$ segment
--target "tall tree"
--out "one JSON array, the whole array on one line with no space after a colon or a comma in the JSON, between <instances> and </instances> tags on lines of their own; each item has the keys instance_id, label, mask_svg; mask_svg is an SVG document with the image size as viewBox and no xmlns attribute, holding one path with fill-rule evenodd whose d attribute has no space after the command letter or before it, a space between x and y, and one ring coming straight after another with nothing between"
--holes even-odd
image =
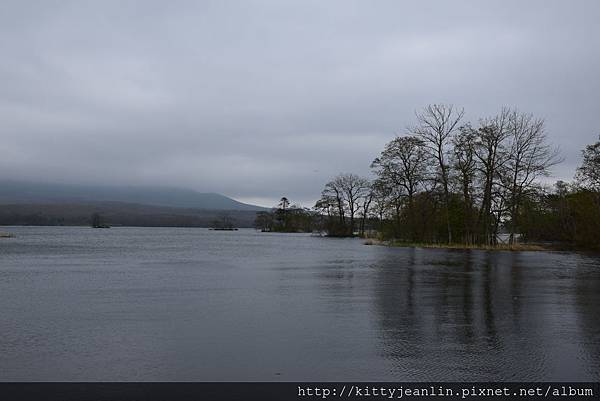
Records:
<instances>
[{"instance_id":1,"label":"tall tree","mask_svg":"<svg viewBox=\"0 0 600 401\"><path fill-rule=\"evenodd\" d=\"M378 219L380 228L383 221L386 215L386 211L389 209L391 201L391 189L387 186L385 182L378 178L372 184L372 188L371 192L373 197L373 208L376 218Z\"/></svg>"},{"instance_id":2,"label":"tall tree","mask_svg":"<svg viewBox=\"0 0 600 401\"><path fill-rule=\"evenodd\" d=\"M392 194L402 195L407 198L407 203L410 229L412 230L412 240L414 240L416 235L416 221L414 203L415 196L424 183L427 177L427 152L421 139L415 136L406 136L404 137L397 137L386 145L380 156L375 159L371 165L382 184L387 186ZM400 204L396 201L396 217L399 222L399 210Z\"/></svg>"},{"instance_id":3,"label":"tall tree","mask_svg":"<svg viewBox=\"0 0 600 401\"><path fill-rule=\"evenodd\" d=\"M287 211L289 207L290 203L287 197L283 196L280 200L280 201L278 205L280 212L282 223L285 230L287 223Z\"/></svg>"},{"instance_id":4,"label":"tall tree","mask_svg":"<svg viewBox=\"0 0 600 401\"><path fill-rule=\"evenodd\" d=\"M269 212L263 211L259 212L257 212L254 224L255 228L259 229L264 232L271 231L272 231L273 227L273 214Z\"/></svg>"},{"instance_id":5,"label":"tall tree","mask_svg":"<svg viewBox=\"0 0 600 401\"><path fill-rule=\"evenodd\" d=\"M282 197L278 205L282 210L287 210L288 206L289 208L290 203L287 197Z\"/></svg>"},{"instance_id":6,"label":"tall tree","mask_svg":"<svg viewBox=\"0 0 600 401\"><path fill-rule=\"evenodd\" d=\"M361 201L368 193L370 186L369 180L350 173L342 173L326 184L321 196L315 207L321 210L326 210L330 213L331 208L335 209L338 219L338 223L336 227L332 227L330 234L341 235L353 235L355 227L355 219L361 207Z\"/></svg>"},{"instance_id":7,"label":"tall tree","mask_svg":"<svg viewBox=\"0 0 600 401\"><path fill-rule=\"evenodd\" d=\"M589 145L582 151L583 155L583 160L582 165L578 168L576 177L578 184L582 187L592 191L600 192L600 135L599 137L599 141L593 144Z\"/></svg>"},{"instance_id":8,"label":"tall tree","mask_svg":"<svg viewBox=\"0 0 600 401\"><path fill-rule=\"evenodd\" d=\"M550 147L547 142L543 119L535 118L530 114L525 114L514 110L509 113L508 128L510 141L502 182L508 195L506 200L510 221L509 228L510 232L509 243L514 244L516 231L519 224L518 218L524 199L532 190L536 179L542 176L548 176L550 168L561 161L558 150Z\"/></svg>"},{"instance_id":9,"label":"tall tree","mask_svg":"<svg viewBox=\"0 0 600 401\"><path fill-rule=\"evenodd\" d=\"M339 183L348 210L349 220L349 234L353 236L355 227L355 217L360 206L360 201L367 193L369 189L369 181L366 179L350 173L351 174L341 174L336 178Z\"/></svg>"},{"instance_id":10,"label":"tall tree","mask_svg":"<svg viewBox=\"0 0 600 401\"><path fill-rule=\"evenodd\" d=\"M473 208L474 202L473 185L475 180L477 165L475 154L475 149L477 137L477 131L473 129L470 125L465 125L460 128L458 133L452 138L453 152L453 165L462 195L463 207L463 241L466 245L474 242L473 233Z\"/></svg>"},{"instance_id":11,"label":"tall tree","mask_svg":"<svg viewBox=\"0 0 600 401\"><path fill-rule=\"evenodd\" d=\"M496 215L491 208L496 206L494 211L498 211L500 205L496 205L498 200L495 190L498 184L499 178L499 172L506 162L505 141L509 134L508 126L510 113L509 108L504 108L497 116L482 120L478 132L475 150L475 155L478 161L478 170L482 177L482 199L478 217L479 237L477 241L488 244L495 244L497 240L496 232L498 225L494 220Z\"/></svg>"},{"instance_id":12,"label":"tall tree","mask_svg":"<svg viewBox=\"0 0 600 401\"><path fill-rule=\"evenodd\" d=\"M421 138L432 159L436 161L438 172L437 177L442 187L445 217L447 228L447 240L449 244L453 241L449 209L450 198L449 179L450 166L447 162L448 154L448 149L452 133L456 130L464 114L464 109L457 110L451 105L433 104L426 107L420 112L416 114L417 120L417 126L411 129L411 132Z\"/></svg>"},{"instance_id":13,"label":"tall tree","mask_svg":"<svg viewBox=\"0 0 600 401\"><path fill-rule=\"evenodd\" d=\"M364 238L366 228L366 224L369 216L370 209L375 193L372 183L366 182L367 185L362 195L361 199L359 199L359 214L360 218L359 231L359 235Z\"/></svg>"},{"instance_id":14,"label":"tall tree","mask_svg":"<svg viewBox=\"0 0 600 401\"><path fill-rule=\"evenodd\" d=\"M336 213L339 220L339 226L344 228L345 224L345 212L346 206L344 200L342 185L340 177L338 176L326 184L324 189L321 195L321 206L326 204L334 208Z\"/></svg>"}]
</instances>

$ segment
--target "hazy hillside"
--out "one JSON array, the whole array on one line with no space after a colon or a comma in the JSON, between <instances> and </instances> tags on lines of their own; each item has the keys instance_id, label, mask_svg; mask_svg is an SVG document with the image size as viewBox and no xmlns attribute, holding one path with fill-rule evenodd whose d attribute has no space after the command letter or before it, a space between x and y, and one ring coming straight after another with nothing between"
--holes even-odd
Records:
<instances>
[{"instance_id":1,"label":"hazy hillside","mask_svg":"<svg viewBox=\"0 0 600 401\"><path fill-rule=\"evenodd\" d=\"M100 214L103 223L115 226L142 226L205 227L213 226L215 221L221 221L225 217L237 227L252 227L256 215L256 211L246 210L216 210L175 208L114 202L103 202L101 203L68 203L0 205L0 225L90 225L93 212Z\"/></svg>"},{"instance_id":2,"label":"hazy hillside","mask_svg":"<svg viewBox=\"0 0 600 401\"><path fill-rule=\"evenodd\" d=\"M0 181L0 204L67 204L110 202L118 202L169 207L217 210L258 211L267 209L258 206L246 204L216 193L202 193L191 190L170 188L103 186L72 185L10 181Z\"/></svg>"}]
</instances>

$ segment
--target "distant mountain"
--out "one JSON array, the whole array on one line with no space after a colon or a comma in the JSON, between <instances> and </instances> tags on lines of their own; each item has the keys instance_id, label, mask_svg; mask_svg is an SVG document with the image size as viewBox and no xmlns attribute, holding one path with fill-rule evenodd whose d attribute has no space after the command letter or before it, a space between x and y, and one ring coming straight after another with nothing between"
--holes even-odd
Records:
<instances>
[{"instance_id":1,"label":"distant mountain","mask_svg":"<svg viewBox=\"0 0 600 401\"><path fill-rule=\"evenodd\" d=\"M6 180L0 182L0 204L85 204L103 202L119 202L132 204L149 205L176 208L188 208L210 210L255 211L262 211L268 209L259 206L242 203L220 194L214 193L202 193L191 190L184 189L155 187L115 186L72 185L62 184L38 183Z\"/></svg>"}]
</instances>

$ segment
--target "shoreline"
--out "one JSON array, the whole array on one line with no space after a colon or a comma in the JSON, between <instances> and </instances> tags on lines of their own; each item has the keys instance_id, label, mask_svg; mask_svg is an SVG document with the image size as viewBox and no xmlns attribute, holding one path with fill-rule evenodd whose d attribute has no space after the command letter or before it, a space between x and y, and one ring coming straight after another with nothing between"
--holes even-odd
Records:
<instances>
[{"instance_id":1,"label":"shoreline","mask_svg":"<svg viewBox=\"0 0 600 401\"><path fill-rule=\"evenodd\" d=\"M365 245L374 245L391 247L408 248L446 249L457 250L476 250L499 251L534 251L538 252L559 251L582 251L571 247L561 246L558 244L549 245L539 244L517 244L511 245L507 244L489 245L467 244L454 243L454 244L406 242L390 240L366 239L363 243Z\"/></svg>"}]
</instances>

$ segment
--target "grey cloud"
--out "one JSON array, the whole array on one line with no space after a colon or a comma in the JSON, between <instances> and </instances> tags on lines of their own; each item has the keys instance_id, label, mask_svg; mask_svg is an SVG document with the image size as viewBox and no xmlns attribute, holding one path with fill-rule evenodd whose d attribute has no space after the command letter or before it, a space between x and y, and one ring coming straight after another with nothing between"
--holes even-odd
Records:
<instances>
[{"instance_id":1,"label":"grey cloud","mask_svg":"<svg viewBox=\"0 0 600 401\"><path fill-rule=\"evenodd\" d=\"M241 199L261 199L268 205L284 194L294 200L310 204L318 195L326 179L342 170L368 175L370 163L386 142L413 122L414 110L433 102L453 103L465 109L470 120L494 114L506 104L545 118L550 139L562 148L566 162L555 170L557 178L570 179L579 161L580 149L598 136L596 117L600 96L600 54L599 3L594 1L468 2L265 1L139 2L6 1L0 5L0 173L2 177L52 181L174 185L223 193Z\"/></svg>"}]
</instances>

